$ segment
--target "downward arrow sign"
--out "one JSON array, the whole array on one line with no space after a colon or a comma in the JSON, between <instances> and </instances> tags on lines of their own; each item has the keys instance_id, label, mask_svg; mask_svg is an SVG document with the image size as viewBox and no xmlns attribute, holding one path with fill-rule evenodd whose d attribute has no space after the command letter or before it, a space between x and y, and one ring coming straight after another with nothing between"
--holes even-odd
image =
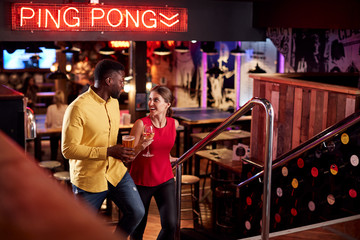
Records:
<instances>
[{"instance_id":1,"label":"downward arrow sign","mask_svg":"<svg viewBox=\"0 0 360 240\"><path fill-rule=\"evenodd\" d=\"M173 19L178 16L180 15L178 14L176 14L171 17L168 17L161 13L159 15L163 17L164 18L169 21ZM170 24L167 23L162 20L159 21L168 27L170 27L178 23L180 21L178 20L177 20L174 22Z\"/></svg>"},{"instance_id":2,"label":"downward arrow sign","mask_svg":"<svg viewBox=\"0 0 360 240\"><path fill-rule=\"evenodd\" d=\"M165 14L160 13L159 15L163 17L168 20L171 20L179 15L180 14L176 14L169 18L164 15Z\"/></svg>"}]
</instances>

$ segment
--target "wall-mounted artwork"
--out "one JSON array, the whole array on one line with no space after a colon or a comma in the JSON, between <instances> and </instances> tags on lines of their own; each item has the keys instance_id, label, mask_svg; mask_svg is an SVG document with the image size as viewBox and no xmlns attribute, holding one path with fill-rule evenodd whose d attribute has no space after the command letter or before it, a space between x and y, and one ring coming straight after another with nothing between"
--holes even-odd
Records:
<instances>
[{"instance_id":1,"label":"wall-mounted artwork","mask_svg":"<svg viewBox=\"0 0 360 240\"><path fill-rule=\"evenodd\" d=\"M149 63L154 84L163 84L161 79L165 79L166 85L173 90L175 98L175 107L209 107L231 111L237 108L236 103L242 105L252 98L253 94L252 80L248 76L250 71L259 66L268 73L276 73L276 66L277 52L275 47L269 39L262 42L243 42L242 47L246 52L239 61L240 68L235 69L236 56L231 55L231 51L237 47L238 41L227 42L223 41L219 42L211 42L212 46L218 52L215 54L207 54L200 50L204 46L204 42L184 42L189 51L176 51L173 47L171 55L165 56L154 56L149 50L156 47L155 43L152 45L148 43ZM238 92L236 92L235 85L236 80L239 87ZM175 42L175 46L179 46L180 42ZM155 59L159 59L159 64L155 63ZM241 99L236 100L236 96Z\"/></svg>"},{"instance_id":2,"label":"wall-mounted artwork","mask_svg":"<svg viewBox=\"0 0 360 240\"><path fill-rule=\"evenodd\" d=\"M263 73L261 72L270 73L276 73L277 52L276 48L270 39L266 39L266 41L250 42L242 42L241 48L245 50L245 55L241 56L241 73L240 96L240 106L244 105L248 101L253 97L253 79L249 77L249 73Z\"/></svg>"},{"instance_id":3,"label":"wall-mounted artwork","mask_svg":"<svg viewBox=\"0 0 360 240\"><path fill-rule=\"evenodd\" d=\"M209 55L207 61L208 69L206 73L208 84L207 105L210 107L226 110L230 109L234 109L235 105L234 77L234 66L235 60L234 56L230 55L230 51L236 46L236 42L216 42L215 47L219 53L215 55Z\"/></svg>"},{"instance_id":4,"label":"wall-mounted artwork","mask_svg":"<svg viewBox=\"0 0 360 240\"><path fill-rule=\"evenodd\" d=\"M322 29L295 29L269 28L267 32L268 37L272 40L282 54L284 55L286 64L285 66L286 72L359 72L360 66L360 57L359 53L360 45L360 30L354 30Z\"/></svg>"},{"instance_id":5,"label":"wall-mounted artwork","mask_svg":"<svg viewBox=\"0 0 360 240\"><path fill-rule=\"evenodd\" d=\"M147 94L145 93L136 93L135 101L136 105L136 111L140 111L147 110Z\"/></svg>"},{"instance_id":6,"label":"wall-mounted artwork","mask_svg":"<svg viewBox=\"0 0 360 240\"><path fill-rule=\"evenodd\" d=\"M184 51L182 52L174 51L174 60L175 76L174 93L176 100L176 107L200 107L200 102L199 104L201 93L201 72L202 64L201 59L202 53L200 50L200 42L193 43L189 42L185 42L184 45L190 50L186 52Z\"/></svg>"}]
</instances>

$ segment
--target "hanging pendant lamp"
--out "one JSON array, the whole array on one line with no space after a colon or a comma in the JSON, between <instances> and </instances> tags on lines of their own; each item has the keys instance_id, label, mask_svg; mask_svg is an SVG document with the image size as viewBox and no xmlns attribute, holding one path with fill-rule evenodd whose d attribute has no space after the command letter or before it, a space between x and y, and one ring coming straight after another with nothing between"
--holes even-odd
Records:
<instances>
[{"instance_id":1,"label":"hanging pendant lamp","mask_svg":"<svg viewBox=\"0 0 360 240\"><path fill-rule=\"evenodd\" d=\"M258 63L257 63L255 68L248 71L248 73L266 73L266 71L259 67Z\"/></svg>"},{"instance_id":2,"label":"hanging pendant lamp","mask_svg":"<svg viewBox=\"0 0 360 240\"><path fill-rule=\"evenodd\" d=\"M68 76L64 73L59 70L58 70L54 72L53 72L48 75L48 79L54 80L58 79L59 81L60 79L63 80L61 79L69 80Z\"/></svg>"},{"instance_id":3,"label":"hanging pendant lamp","mask_svg":"<svg viewBox=\"0 0 360 240\"><path fill-rule=\"evenodd\" d=\"M217 49L215 47L215 43L213 42L202 42L202 44L200 45L202 45L200 50L208 55L214 56L212 55L217 55L218 53Z\"/></svg>"},{"instance_id":4,"label":"hanging pendant lamp","mask_svg":"<svg viewBox=\"0 0 360 240\"><path fill-rule=\"evenodd\" d=\"M230 54L236 56L240 56L245 54L245 50L241 49L238 42L237 42L236 46L237 44L236 48L230 51Z\"/></svg>"},{"instance_id":5,"label":"hanging pendant lamp","mask_svg":"<svg viewBox=\"0 0 360 240\"><path fill-rule=\"evenodd\" d=\"M182 41L180 46L175 47L175 51L177 52L184 53L189 52L189 48L185 46L183 41Z\"/></svg>"},{"instance_id":6,"label":"hanging pendant lamp","mask_svg":"<svg viewBox=\"0 0 360 240\"><path fill-rule=\"evenodd\" d=\"M105 55L110 55L115 54L115 50L113 48L109 47L108 43L106 43L106 46L100 49L99 52L100 54Z\"/></svg>"},{"instance_id":7,"label":"hanging pendant lamp","mask_svg":"<svg viewBox=\"0 0 360 240\"><path fill-rule=\"evenodd\" d=\"M165 46L163 42L161 42L161 46L160 47L155 49L153 53L157 55L158 55L162 56L171 54L171 51L167 48Z\"/></svg>"}]
</instances>

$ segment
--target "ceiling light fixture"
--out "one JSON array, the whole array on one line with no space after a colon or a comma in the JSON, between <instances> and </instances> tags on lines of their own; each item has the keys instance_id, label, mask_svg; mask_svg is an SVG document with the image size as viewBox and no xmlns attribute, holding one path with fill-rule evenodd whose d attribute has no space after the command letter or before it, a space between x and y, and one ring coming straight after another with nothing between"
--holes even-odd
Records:
<instances>
[{"instance_id":1,"label":"ceiling light fixture","mask_svg":"<svg viewBox=\"0 0 360 240\"><path fill-rule=\"evenodd\" d=\"M126 56L130 55L129 54L129 48L125 49L124 48L121 52L121 54L122 54Z\"/></svg>"},{"instance_id":2,"label":"ceiling light fixture","mask_svg":"<svg viewBox=\"0 0 360 240\"><path fill-rule=\"evenodd\" d=\"M115 54L115 50L113 48L109 47L108 43L106 43L106 46L100 49L99 52L100 54L105 55L110 55Z\"/></svg>"},{"instance_id":3,"label":"ceiling light fixture","mask_svg":"<svg viewBox=\"0 0 360 240\"><path fill-rule=\"evenodd\" d=\"M74 47L71 43L63 50L61 51L64 53L78 53L82 50L80 48L76 47Z\"/></svg>"},{"instance_id":4,"label":"ceiling light fixture","mask_svg":"<svg viewBox=\"0 0 360 240\"><path fill-rule=\"evenodd\" d=\"M59 70L58 70L54 72L53 72L48 75L48 79L54 80L59 79L57 80L62 79L69 80L68 76L64 73Z\"/></svg>"},{"instance_id":5,"label":"ceiling light fixture","mask_svg":"<svg viewBox=\"0 0 360 240\"><path fill-rule=\"evenodd\" d=\"M161 42L161 46L160 47L155 49L154 52L154 54L162 56L171 54L171 51L167 48L165 46L163 42Z\"/></svg>"},{"instance_id":6,"label":"ceiling light fixture","mask_svg":"<svg viewBox=\"0 0 360 240\"><path fill-rule=\"evenodd\" d=\"M208 55L217 55L218 53L217 49L215 47L215 43L213 42L202 42L201 45L201 51L207 54Z\"/></svg>"},{"instance_id":7,"label":"ceiling light fixture","mask_svg":"<svg viewBox=\"0 0 360 240\"><path fill-rule=\"evenodd\" d=\"M61 51L61 47L56 44L54 43L56 42L51 42L49 46L45 47L51 49L55 49L56 53L57 52Z\"/></svg>"},{"instance_id":8,"label":"ceiling light fixture","mask_svg":"<svg viewBox=\"0 0 360 240\"><path fill-rule=\"evenodd\" d=\"M258 63L257 63L255 68L248 71L248 73L266 73L266 71L259 67Z\"/></svg>"},{"instance_id":9,"label":"ceiling light fixture","mask_svg":"<svg viewBox=\"0 0 360 240\"><path fill-rule=\"evenodd\" d=\"M236 48L230 51L230 54L236 56L240 56L245 54L245 50L241 49L240 46L239 42L237 42L236 46L237 44Z\"/></svg>"},{"instance_id":10,"label":"ceiling light fixture","mask_svg":"<svg viewBox=\"0 0 360 240\"><path fill-rule=\"evenodd\" d=\"M129 81L133 79L133 76L127 76L123 79L126 81Z\"/></svg>"},{"instance_id":11,"label":"ceiling light fixture","mask_svg":"<svg viewBox=\"0 0 360 240\"><path fill-rule=\"evenodd\" d=\"M180 46L175 47L175 51L177 52L184 53L189 52L189 48L185 46L183 40L180 45Z\"/></svg>"}]
</instances>

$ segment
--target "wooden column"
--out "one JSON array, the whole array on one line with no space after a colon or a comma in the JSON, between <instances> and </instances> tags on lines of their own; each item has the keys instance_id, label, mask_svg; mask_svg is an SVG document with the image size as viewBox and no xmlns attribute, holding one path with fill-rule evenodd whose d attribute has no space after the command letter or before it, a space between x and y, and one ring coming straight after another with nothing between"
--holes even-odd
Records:
<instances>
[{"instance_id":1,"label":"wooden column","mask_svg":"<svg viewBox=\"0 0 360 240\"><path fill-rule=\"evenodd\" d=\"M147 68L146 58L147 54L147 45L146 41L140 41L138 42L133 42L130 48L130 67L133 71L133 78L131 81L131 89L129 93L129 112L131 115L131 123L135 122L139 118L146 116L146 110L142 110L136 109L137 102L136 101L136 96L139 94L146 94L146 84L147 76L146 78Z\"/></svg>"},{"instance_id":2,"label":"wooden column","mask_svg":"<svg viewBox=\"0 0 360 240\"><path fill-rule=\"evenodd\" d=\"M67 80L65 79L55 79L54 81L55 91L59 90L63 91L65 99L66 100L68 95L67 88ZM59 64L59 66L58 67L61 72L66 73L66 54L61 52L57 52L56 55L57 61Z\"/></svg>"}]
</instances>

